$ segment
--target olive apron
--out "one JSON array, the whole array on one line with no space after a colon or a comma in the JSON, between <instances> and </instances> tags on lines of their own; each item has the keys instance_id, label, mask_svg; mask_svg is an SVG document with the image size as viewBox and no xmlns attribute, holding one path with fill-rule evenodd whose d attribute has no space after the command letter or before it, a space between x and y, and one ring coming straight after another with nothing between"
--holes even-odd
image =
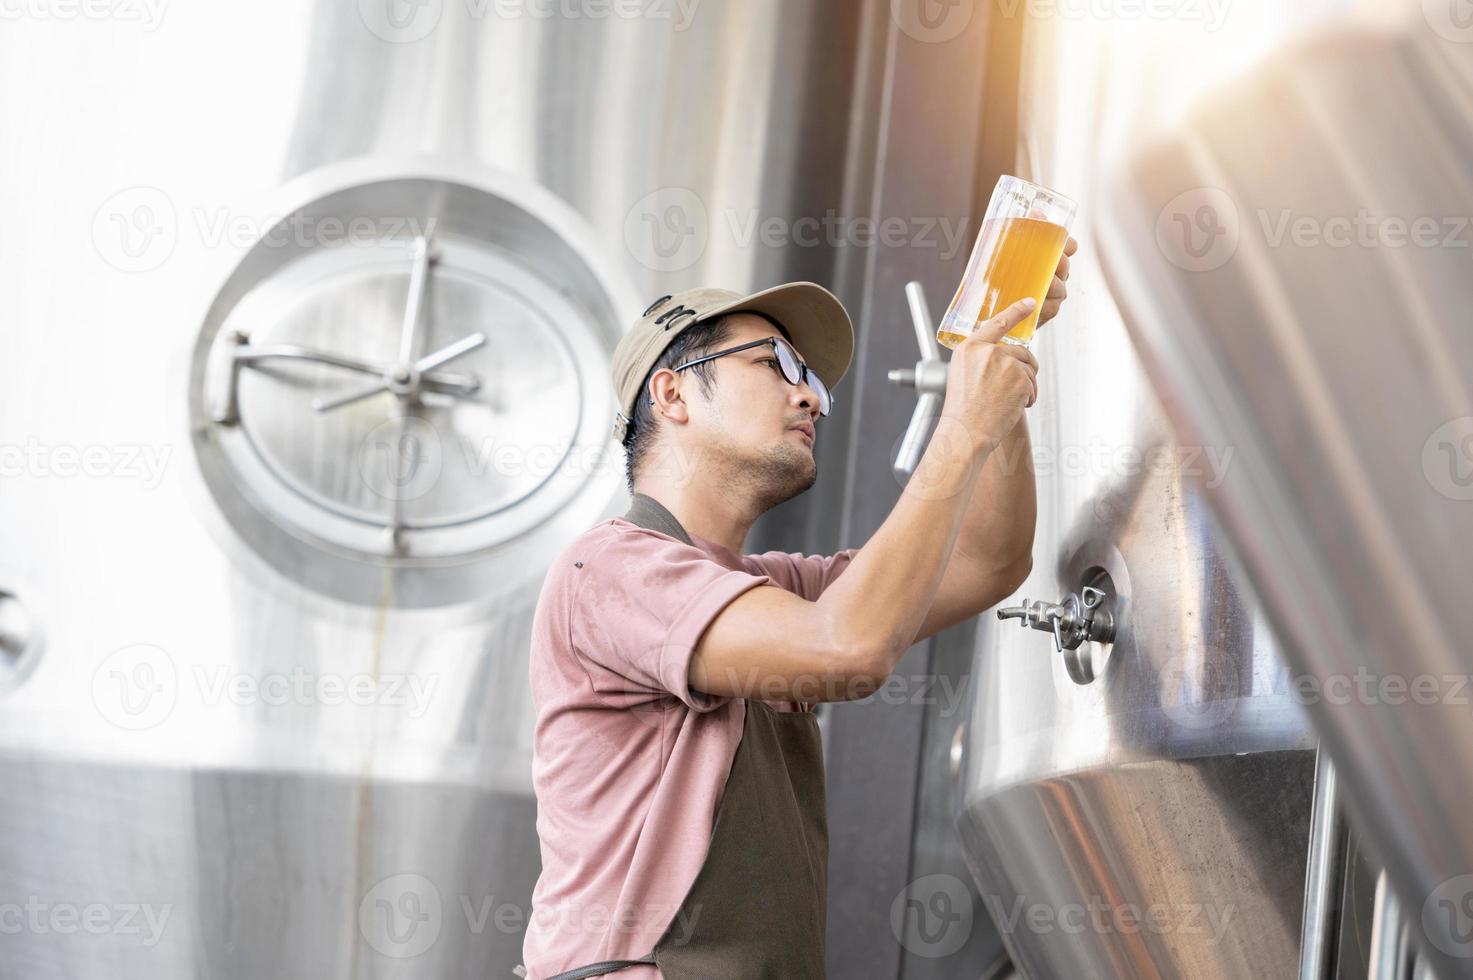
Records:
<instances>
[{"instance_id":1,"label":"olive apron","mask_svg":"<svg viewBox=\"0 0 1473 980\"><path fill-rule=\"evenodd\" d=\"M638 959L603 961L560 973L550 980L580 980L643 964L656 964L666 980L766 980L825 977L827 845L826 801L821 737L812 711L780 712L759 699L747 699L743 731L725 786L704 863L671 923L650 953ZM689 536L670 512L651 497L637 493L625 520L691 544ZM691 925L675 934L677 923Z\"/></svg>"}]
</instances>

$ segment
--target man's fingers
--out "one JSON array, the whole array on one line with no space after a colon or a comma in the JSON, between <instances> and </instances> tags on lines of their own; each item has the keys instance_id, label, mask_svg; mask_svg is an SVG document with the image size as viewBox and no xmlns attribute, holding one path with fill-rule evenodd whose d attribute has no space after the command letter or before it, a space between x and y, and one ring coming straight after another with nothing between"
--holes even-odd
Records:
<instances>
[{"instance_id":1,"label":"man's fingers","mask_svg":"<svg viewBox=\"0 0 1473 980\"><path fill-rule=\"evenodd\" d=\"M1049 299L1043 305L1039 320L1039 326L1040 328L1056 317L1062 306L1062 300L1058 299Z\"/></svg>"},{"instance_id":2,"label":"man's fingers","mask_svg":"<svg viewBox=\"0 0 1473 980\"><path fill-rule=\"evenodd\" d=\"M997 343L1011 330L1030 316L1036 305L1032 298L1026 298L1011 305L995 316L979 324L971 335L986 343Z\"/></svg>"},{"instance_id":3,"label":"man's fingers","mask_svg":"<svg viewBox=\"0 0 1473 980\"><path fill-rule=\"evenodd\" d=\"M1039 369L1039 363L1031 351L1026 347L1008 344L999 346L1000 353L1013 357L1021 362L1028 368L1030 372L1036 374Z\"/></svg>"},{"instance_id":4,"label":"man's fingers","mask_svg":"<svg viewBox=\"0 0 1473 980\"><path fill-rule=\"evenodd\" d=\"M1046 299L1052 300L1054 299L1061 300L1067 297L1067 285L1062 279L1056 276L1052 281L1049 289L1046 295Z\"/></svg>"}]
</instances>

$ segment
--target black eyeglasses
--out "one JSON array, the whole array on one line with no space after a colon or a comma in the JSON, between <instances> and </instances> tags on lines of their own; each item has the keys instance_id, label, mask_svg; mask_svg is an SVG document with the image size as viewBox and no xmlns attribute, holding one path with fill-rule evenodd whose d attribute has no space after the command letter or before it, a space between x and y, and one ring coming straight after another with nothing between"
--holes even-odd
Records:
<instances>
[{"instance_id":1,"label":"black eyeglasses","mask_svg":"<svg viewBox=\"0 0 1473 980\"><path fill-rule=\"evenodd\" d=\"M766 345L773 348L780 373L789 384L797 385L805 381L818 396L821 417L829 415L832 405L832 397L827 387L815 372L799 359L796 353L787 342L778 337L772 336L699 357L673 368L677 372L700 363L733 353Z\"/></svg>"}]
</instances>

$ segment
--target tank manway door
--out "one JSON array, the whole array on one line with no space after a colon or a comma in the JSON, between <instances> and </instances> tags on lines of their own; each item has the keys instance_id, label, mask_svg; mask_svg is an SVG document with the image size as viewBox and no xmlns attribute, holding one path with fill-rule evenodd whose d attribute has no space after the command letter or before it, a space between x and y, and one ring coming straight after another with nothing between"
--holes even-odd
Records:
<instances>
[{"instance_id":1,"label":"tank manway door","mask_svg":"<svg viewBox=\"0 0 1473 980\"><path fill-rule=\"evenodd\" d=\"M342 580L354 564L371 568L468 567L554 521L589 524L617 490L616 449L608 440L613 404L607 396L607 358L630 302L602 271L580 222L561 202L534 186L490 186L483 171L460 180L432 176L418 175L339 180L313 187L248 249L214 303L197 344L191 402L195 443L207 484L243 540L284 574L367 602L379 594L381 579L368 574L360 590ZM445 573L421 604L435 604L475 590L449 588ZM536 568L535 556L525 555L508 570Z\"/></svg>"}]
</instances>

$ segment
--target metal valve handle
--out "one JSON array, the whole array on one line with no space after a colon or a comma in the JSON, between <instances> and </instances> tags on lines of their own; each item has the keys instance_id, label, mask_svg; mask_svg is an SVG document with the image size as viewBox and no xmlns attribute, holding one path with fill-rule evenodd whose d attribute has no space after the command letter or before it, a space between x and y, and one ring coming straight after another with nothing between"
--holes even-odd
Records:
<instances>
[{"instance_id":1,"label":"metal valve handle","mask_svg":"<svg viewBox=\"0 0 1473 980\"><path fill-rule=\"evenodd\" d=\"M1115 622L1113 614L1102 606L1107 594L1098 588L1086 586L1077 593L1069 593L1061 604L1025 600L1022 606L1000 608L996 613L1000 620L1019 619L1024 627L1052 633L1057 651L1062 654L1070 677L1077 683L1086 684L1094 680L1097 667L1094 657L1079 649L1086 640L1099 643L1112 643L1115 637Z\"/></svg>"},{"instance_id":2,"label":"metal valve handle","mask_svg":"<svg viewBox=\"0 0 1473 980\"><path fill-rule=\"evenodd\" d=\"M1086 586L1078 593L1070 592L1061 604L1025 600L1022 606L998 608L997 615L1000 620L1019 619L1024 627L1053 633L1057 651L1074 650L1087 640L1095 642L1111 642L1114 637L1114 622L1112 614L1101 608L1105 595L1102 590Z\"/></svg>"},{"instance_id":3,"label":"metal valve handle","mask_svg":"<svg viewBox=\"0 0 1473 980\"><path fill-rule=\"evenodd\" d=\"M949 364L941 358L940 347L935 338L936 330L929 313L922 284L918 281L910 281L905 288L909 310L921 357L913 369L896 369L888 372L888 378L892 383L915 388L920 396L892 467L897 476L907 477L913 473L919 462L929 436L932 421L939 413L947 382Z\"/></svg>"}]
</instances>

